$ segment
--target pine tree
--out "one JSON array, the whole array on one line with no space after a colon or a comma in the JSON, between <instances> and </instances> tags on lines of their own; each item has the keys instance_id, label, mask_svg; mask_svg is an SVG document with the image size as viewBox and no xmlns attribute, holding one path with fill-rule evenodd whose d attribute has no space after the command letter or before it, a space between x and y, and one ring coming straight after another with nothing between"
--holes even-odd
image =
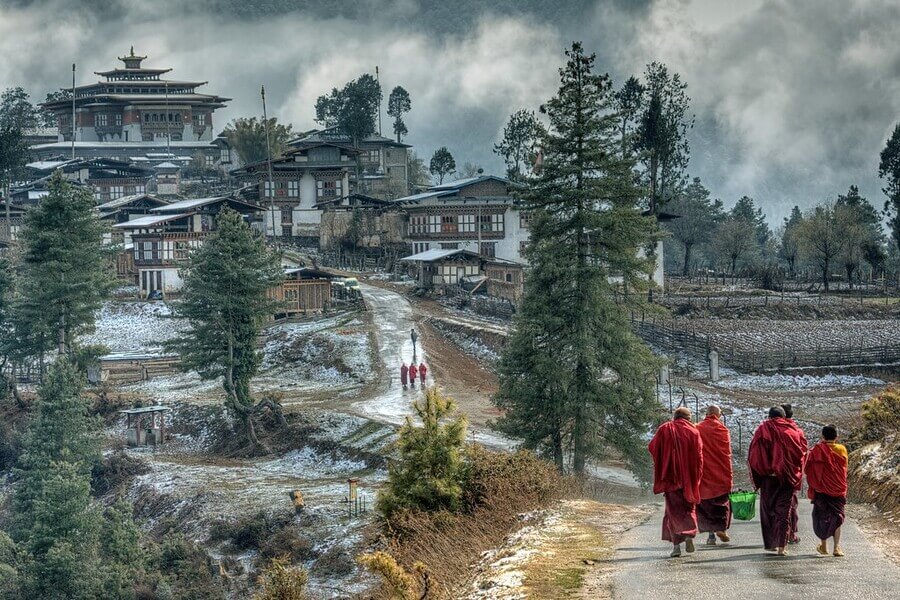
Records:
<instances>
[{"instance_id":1,"label":"pine tree","mask_svg":"<svg viewBox=\"0 0 900 600\"><path fill-rule=\"evenodd\" d=\"M226 208L218 216L215 229L199 249L192 253L184 275L182 301L176 306L176 314L189 322L189 330L167 345L181 356L181 366L187 370L196 370L203 379L222 379L226 395L226 406L242 421L251 440L257 441L252 419L255 408L250 392L250 381L258 370L261 360L256 344L262 325L274 312L276 304L267 298L266 292L280 282L283 276L278 257L267 249L262 238L251 231L238 213Z\"/></svg>"},{"instance_id":2,"label":"pine tree","mask_svg":"<svg viewBox=\"0 0 900 600\"><path fill-rule=\"evenodd\" d=\"M90 475L92 466L99 456L99 444L96 436L97 420L89 416L87 399L81 397L81 376L66 358L62 358L54 364L39 392L37 413L30 426L16 471L19 479L13 499L12 535L27 555L22 584L26 597L55 598L94 598L99 580L97 575L99 515L90 502Z\"/></svg>"},{"instance_id":3,"label":"pine tree","mask_svg":"<svg viewBox=\"0 0 900 600\"><path fill-rule=\"evenodd\" d=\"M68 183L58 171L51 179L49 193L38 206L28 211L21 237L24 246L15 312L17 351L24 356L39 356L57 347L60 353L69 353L78 335L93 329L95 311L99 308L114 284L110 251L102 246L102 237L105 227L93 210L94 198L86 188L76 187Z\"/></svg>"},{"instance_id":4,"label":"pine tree","mask_svg":"<svg viewBox=\"0 0 900 600\"><path fill-rule=\"evenodd\" d=\"M125 600L134 597L134 584L141 574L143 563L140 545L140 532L132 517L133 507L121 497L104 512L103 535L100 541L100 549L103 559L101 571L104 598Z\"/></svg>"},{"instance_id":5,"label":"pine tree","mask_svg":"<svg viewBox=\"0 0 900 600\"><path fill-rule=\"evenodd\" d=\"M387 114L394 119L393 130L397 138L397 142L400 143L403 136L408 133L408 129L403 119L403 115L411 110L411 101L409 93L401 86L397 86L391 91L388 102Z\"/></svg>"},{"instance_id":6,"label":"pine tree","mask_svg":"<svg viewBox=\"0 0 900 600\"><path fill-rule=\"evenodd\" d=\"M431 388L426 391L423 401L415 403L414 408L422 423L421 427L415 425L409 417L400 431L398 445L401 459L389 469L388 482L378 498L378 508L384 514L389 516L398 509L409 508L432 511L442 509L459 510L462 495L463 463L463 453L465 442L466 419L462 416L445 422L456 410L452 400L443 397L437 389Z\"/></svg>"},{"instance_id":7,"label":"pine tree","mask_svg":"<svg viewBox=\"0 0 900 600\"><path fill-rule=\"evenodd\" d=\"M429 163L429 172L434 176L438 177L438 183L442 184L445 177L450 174L456 172L456 165L455 160L446 146L443 146L435 151Z\"/></svg>"},{"instance_id":8,"label":"pine tree","mask_svg":"<svg viewBox=\"0 0 900 600\"><path fill-rule=\"evenodd\" d=\"M654 219L642 216L639 207L643 191L634 185L633 162L620 154L620 118L613 110L613 95L609 77L592 73L595 57L584 53L578 42L567 52L568 62L560 71L560 92L542 108L551 125L543 140L544 164L539 178L533 180L523 198L526 210L532 211L531 239L526 252L530 264L523 302L516 319L515 330L500 363L500 388L494 402L506 412L498 425L509 434L524 437L526 447L547 450L562 471L570 458L574 472L583 474L587 458L617 451L643 473L646 461L642 438L657 410L652 386L655 362L648 348L631 332L625 300L617 302L615 288L620 280L631 291L647 290L652 264L639 252L658 237ZM626 302L641 304L645 294L631 293Z\"/></svg>"}]
</instances>

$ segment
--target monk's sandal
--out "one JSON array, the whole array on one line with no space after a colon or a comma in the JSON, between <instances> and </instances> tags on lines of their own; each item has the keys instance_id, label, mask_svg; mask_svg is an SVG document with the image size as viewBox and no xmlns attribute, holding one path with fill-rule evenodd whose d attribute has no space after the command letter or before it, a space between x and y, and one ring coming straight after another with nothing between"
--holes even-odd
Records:
<instances>
[{"instance_id":1,"label":"monk's sandal","mask_svg":"<svg viewBox=\"0 0 900 600\"><path fill-rule=\"evenodd\" d=\"M670 557L680 557L681 555L681 549L680 545L676 545L670 555Z\"/></svg>"}]
</instances>

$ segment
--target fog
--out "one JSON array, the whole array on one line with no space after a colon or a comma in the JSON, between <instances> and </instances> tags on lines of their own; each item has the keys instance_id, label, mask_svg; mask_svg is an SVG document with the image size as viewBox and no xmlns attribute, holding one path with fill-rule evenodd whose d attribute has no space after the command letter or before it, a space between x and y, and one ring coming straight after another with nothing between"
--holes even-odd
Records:
<instances>
[{"instance_id":1,"label":"fog","mask_svg":"<svg viewBox=\"0 0 900 600\"><path fill-rule=\"evenodd\" d=\"M597 65L620 82L654 59L666 63L687 81L697 123L691 134L690 176L700 176L716 197L730 205L743 194L756 198L776 225L795 203L805 207L835 196L854 183L879 207L883 198L877 176L878 155L900 112L900 4L891 0L751 0L740 2L681 0L547 3L528 0L454 3L399 0L293 2L278 0L247 3L236 0L143 0L66 1L60 0L0 0L0 87L22 85L37 99L69 82L72 61L77 63L80 85L98 79L92 72L114 67L131 46L149 57L145 65L173 68L173 79L209 81L201 90L234 99L214 117L217 132L234 117L260 114L259 85L266 84L269 113L301 130L313 127L315 97L378 65L385 96L394 85L403 85L412 95L408 142L426 159L438 146L447 145L459 165L469 161L499 174L503 166L491 150L509 114L520 108L536 108L554 93L564 48L577 38L598 55ZM391 136L390 123L385 115L383 130Z\"/></svg>"}]
</instances>

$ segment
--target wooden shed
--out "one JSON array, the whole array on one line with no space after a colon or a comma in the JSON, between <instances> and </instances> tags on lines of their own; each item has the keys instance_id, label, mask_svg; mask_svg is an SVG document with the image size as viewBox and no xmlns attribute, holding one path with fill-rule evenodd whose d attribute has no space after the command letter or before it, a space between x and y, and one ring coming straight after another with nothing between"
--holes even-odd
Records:
<instances>
[{"instance_id":1,"label":"wooden shed","mask_svg":"<svg viewBox=\"0 0 900 600\"><path fill-rule=\"evenodd\" d=\"M276 316L282 316L289 317L314 313L320 313L327 309L331 301L332 288L331 281L335 277L329 273L318 269L304 268L285 269L285 278L281 284L269 290L268 297L281 303Z\"/></svg>"}]
</instances>

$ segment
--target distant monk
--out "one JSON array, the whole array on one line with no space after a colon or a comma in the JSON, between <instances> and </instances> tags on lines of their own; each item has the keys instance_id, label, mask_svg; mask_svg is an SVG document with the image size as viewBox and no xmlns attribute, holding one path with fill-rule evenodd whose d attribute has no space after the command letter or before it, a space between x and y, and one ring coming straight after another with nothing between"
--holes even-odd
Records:
<instances>
[{"instance_id":1,"label":"distant monk","mask_svg":"<svg viewBox=\"0 0 900 600\"><path fill-rule=\"evenodd\" d=\"M808 447L804 434L794 422L785 418L784 409L774 406L769 412L769 417L757 428L749 448L748 463L755 488L760 491L760 518L765 549L776 552L780 556L784 556L790 530L792 499L796 490L800 488L805 457Z\"/></svg>"},{"instance_id":2,"label":"distant monk","mask_svg":"<svg viewBox=\"0 0 900 600\"><path fill-rule=\"evenodd\" d=\"M421 385L424 387L426 382L426 376L427 370L426 366L423 361L419 363L418 371L420 378Z\"/></svg>"},{"instance_id":3,"label":"distant monk","mask_svg":"<svg viewBox=\"0 0 900 600\"><path fill-rule=\"evenodd\" d=\"M796 492L793 496L789 531L788 538L788 544L796 544L800 542L799 529L799 502L798 495ZM796 423L793 418L794 412L791 404L782 404L781 407L784 411L786 419Z\"/></svg>"},{"instance_id":4,"label":"distant monk","mask_svg":"<svg viewBox=\"0 0 900 600\"><path fill-rule=\"evenodd\" d=\"M405 362L403 362L400 369L400 376L403 389L405 390L407 389L408 373L408 367Z\"/></svg>"},{"instance_id":5,"label":"distant monk","mask_svg":"<svg viewBox=\"0 0 900 600\"><path fill-rule=\"evenodd\" d=\"M691 421L690 410L681 406L675 412L672 420L661 425L648 446L654 462L654 494L665 493L665 510L662 527L662 539L671 542L674 547L670 556L675 557L681 556L681 542L689 553L695 550L693 540L698 530L696 506L700 501L700 482L703 466L702 441L699 433Z\"/></svg>"},{"instance_id":6,"label":"distant monk","mask_svg":"<svg viewBox=\"0 0 900 600\"><path fill-rule=\"evenodd\" d=\"M837 431L834 425L828 425L822 429L822 440L815 445L807 457L806 470L808 489L808 496L813 504L812 518L814 531L820 542L816 550L823 555L828 554L827 539L834 537L833 555L837 557L845 556L840 546L841 528L845 518L844 513L848 489L847 478L848 456L846 448L837 442Z\"/></svg>"},{"instance_id":7,"label":"distant monk","mask_svg":"<svg viewBox=\"0 0 900 600\"><path fill-rule=\"evenodd\" d=\"M696 425L702 441L703 455L703 469L700 485L700 493L701 501L697 508L699 532L708 532L707 545L716 545L716 536L724 542L730 541L730 537L726 532L730 526L732 517L729 496L733 486L732 448L729 429L720 421L721 409L714 404L707 408L705 420Z\"/></svg>"},{"instance_id":8,"label":"distant monk","mask_svg":"<svg viewBox=\"0 0 900 600\"><path fill-rule=\"evenodd\" d=\"M409 371L410 387L415 389L415 383L417 375L417 369L414 363L409 366Z\"/></svg>"}]
</instances>

